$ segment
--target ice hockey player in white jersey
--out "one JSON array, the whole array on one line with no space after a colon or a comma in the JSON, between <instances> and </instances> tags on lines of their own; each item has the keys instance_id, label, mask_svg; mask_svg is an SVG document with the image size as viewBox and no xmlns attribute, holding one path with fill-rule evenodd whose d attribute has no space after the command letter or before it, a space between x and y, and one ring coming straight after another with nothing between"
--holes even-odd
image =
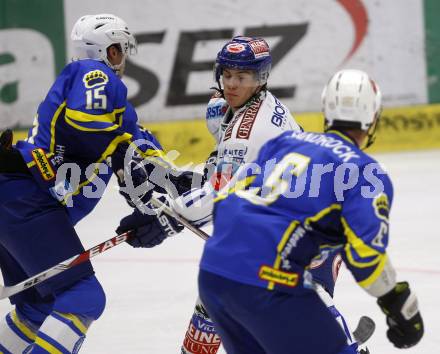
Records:
<instances>
[{"instance_id":1,"label":"ice hockey player in white jersey","mask_svg":"<svg viewBox=\"0 0 440 354\"><path fill-rule=\"evenodd\" d=\"M263 38L237 36L225 44L217 56L214 74L219 87L208 103L206 115L208 129L215 138L217 143L216 149L211 155L205 168L205 174L208 180L205 184L205 188L186 195L182 199L191 203L198 195L210 194L206 192L213 188L218 190L228 182L240 166L247 162L255 159L260 148L267 141L279 135L286 130L301 130L300 126L296 123L287 107L267 89L267 82L271 67L271 58L269 46ZM207 313L198 299L195 310L184 339L181 353L216 353L220 345L220 340ZM210 218L210 207L197 208L196 214L192 213L191 220L198 219L206 220ZM208 204L212 202L205 200Z\"/></svg>"},{"instance_id":2,"label":"ice hockey player in white jersey","mask_svg":"<svg viewBox=\"0 0 440 354\"><path fill-rule=\"evenodd\" d=\"M259 149L269 140L288 130L300 131L302 129L292 117L287 107L267 89L267 81L270 70L271 59L269 47L264 39L238 36L226 43L218 54L214 71L218 89L209 102L206 115L208 129L216 139L217 147L210 157L205 168L205 173L209 181L199 190L192 190L176 200L174 204L175 211L194 222L203 223L210 219L213 205L212 189L219 190L227 184L240 166L256 159ZM216 353L221 343L210 318L199 298L198 299L184 339L181 353ZM312 271L317 282L320 295L345 330L348 344L356 347L344 319L335 307L332 300L334 285L342 258L337 253L325 260L316 260L317 267Z\"/></svg>"}]
</instances>

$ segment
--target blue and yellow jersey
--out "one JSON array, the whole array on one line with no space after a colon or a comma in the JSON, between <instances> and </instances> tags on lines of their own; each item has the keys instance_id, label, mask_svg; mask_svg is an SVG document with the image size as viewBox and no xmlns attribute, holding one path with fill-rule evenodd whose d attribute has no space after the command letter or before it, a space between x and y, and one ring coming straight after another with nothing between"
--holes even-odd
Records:
<instances>
[{"instance_id":1,"label":"blue and yellow jersey","mask_svg":"<svg viewBox=\"0 0 440 354\"><path fill-rule=\"evenodd\" d=\"M310 274L329 291L333 293L334 279L330 279L332 272L310 272L313 265L324 262L339 253L360 285L366 287L376 280L385 265L388 239L388 217L393 195L390 179L377 162L363 152L346 136L334 131L323 134L289 131L270 141L263 146L254 165L248 167L233 188L218 195L214 210L214 234L206 243L200 265L201 269L247 284L288 292L294 292L306 285L310 285Z\"/></svg>"},{"instance_id":2,"label":"blue and yellow jersey","mask_svg":"<svg viewBox=\"0 0 440 354\"><path fill-rule=\"evenodd\" d=\"M131 142L142 139L143 143L138 150L144 156L163 156L162 148L157 140L149 132L142 129L137 125L137 115L131 104L127 102L127 88L116 74L104 63L94 60L80 60L68 64L57 78L44 100L39 107L26 141L19 141L16 146L20 151L37 182L63 204L69 206L68 212L75 223L90 212L94 208L111 176L111 171L105 160L123 146L127 147Z\"/></svg>"}]
</instances>

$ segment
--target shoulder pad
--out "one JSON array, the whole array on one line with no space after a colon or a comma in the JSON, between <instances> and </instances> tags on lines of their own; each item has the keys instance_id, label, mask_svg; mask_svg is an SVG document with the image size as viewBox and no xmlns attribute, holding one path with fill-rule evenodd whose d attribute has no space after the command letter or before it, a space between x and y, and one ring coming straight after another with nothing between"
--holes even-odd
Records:
<instances>
[{"instance_id":1,"label":"shoulder pad","mask_svg":"<svg viewBox=\"0 0 440 354\"><path fill-rule=\"evenodd\" d=\"M229 107L225 99L221 97L214 94L210 100L207 107L206 114L206 121L208 129L213 136L216 137L218 136L219 129L224 116Z\"/></svg>"}]
</instances>

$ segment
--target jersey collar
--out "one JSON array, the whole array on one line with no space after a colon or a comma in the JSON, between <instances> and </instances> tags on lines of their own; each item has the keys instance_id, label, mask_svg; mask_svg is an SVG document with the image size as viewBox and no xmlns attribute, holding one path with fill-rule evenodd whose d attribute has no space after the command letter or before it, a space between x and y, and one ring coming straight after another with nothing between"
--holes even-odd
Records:
<instances>
[{"instance_id":1,"label":"jersey collar","mask_svg":"<svg viewBox=\"0 0 440 354\"><path fill-rule=\"evenodd\" d=\"M338 136L352 144L356 146L358 146L356 142L348 135L347 134L335 129L331 129L325 132L327 133L334 134Z\"/></svg>"}]
</instances>

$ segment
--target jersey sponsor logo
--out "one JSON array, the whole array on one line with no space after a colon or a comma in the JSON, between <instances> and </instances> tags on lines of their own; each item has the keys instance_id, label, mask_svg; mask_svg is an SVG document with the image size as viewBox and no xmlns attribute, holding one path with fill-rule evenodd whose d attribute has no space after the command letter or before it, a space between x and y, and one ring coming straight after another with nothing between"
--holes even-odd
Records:
<instances>
[{"instance_id":1,"label":"jersey sponsor logo","mask_svg":"<svg viewBox=\"0 0 440 354\"><path fill-rule=\"evenodd\" d=\"M255 56L255 58L265 57L269 56L269 48L265 40L259 39L261 40L258 40L250 41L249 44Z\"/></svg>"},{"instance_id":2,"label":"jersey sponsor logo","mask_svg":"<svg viewBox=\"0 0 440 354\"><path fill-rule=\"evenodd\" d=\"M262 279L268 281L278 284L290 287L294 287L298 285L299 273L294 273L282 271L266 265L260 267L258 276Z\"/></svg>"},{"instance_id":3,"label":"jersey sponsor logo","mask_svg":"<svg viewBox=\"0 0 440 354\"><path fill-rule=\"evenodd\" d=\"M223 139L223 141L225 141L231 138L232 134L232 129L233 131L234 126L240 117L241 115L239 114L238 113L228 125L225 132Z\"/></svg>"},{"instance_id":4,"label":"jersey sponsor logo","mask_svg":"<svg viewBox=\"0 0 440 354\"><path fill-rule=\"evenodd\" d=\"M375 214L379 219L386 221L388 221L389 215L389 201L387 195L383 193L382 193L373 199L373 206Z\"/></svg>"},{"instance_id":5,"label":"jersey sponsor logo","mask_svg":"<svg viewBox=\"0 0 440 354\"><path fill-rule=\"evenodd\" d=\"M221 117L225 114L227 109L227 105L222 104L220 105L207 106L206 119L209 119L207 120L214 118Z\"/></svg>"},{"instance_id":6,"label":"jersey sponsor logo","mask_svg":"<svg viewBox=\"0 0 440 354\"><path fill-rule=\"evenodd\" d=\"M55 174L46 156L46 155L42 149L34 149L31 154L33 158L40 173L45 181L47 181L51 180L55 178Z\"/></svg>"},{"instance_id":7,"label":"jersey sponsor logo","mask_svg":"<svg viewBox=\"0 0 440 354\"><path fill-rule=\"evenodd\" d=\"M262 101L258 101L247 108L243 115L243 117L237 130L237 134L236 137L240 139L249 139L255 120L262 103Z\"/></svg>"},{"instance_id":8,"label":"jersey sponsor logo","mask_svg":"<svg viewBox=\"0 0 440 354\"><path fill-rule=\"evenodd\" d=\"M271 119L271 123L278 127L283 127L286 123L286 110L285 108L278 99L274 97L276 105L273 112Z\"/></svg>"},{"instance_id":9,"label":"jersey sponsor logo","mask_svg":"<svg viewBox=\"0 0 440 354\"><path fill-rule=\"evenodd\" d=\"M193 316L193 317L189 324L185 337L184 341L183 346L188 352L195 354L216 354L220 346L221 342L219 335L217 334L213 324L209 321L202 318L198 316Z\"/></svg>"},{"instance_id":10,"label":"jersey sponsor logo","mask_svg":"<svg viewBox=\"0 0 440 354\"><path fill-rule=\"evenodd\" d=\"M233 44L229 44L226 48L227 51L233 53L239 53L244 51L245 50L245 46L243 44L237 43L231 43Z\"/></svg>"},{"instance_id":11,"label":"jersey sponsor logo","mask_svg":"<svg viewBox=\"0 0 440 354\"><path fill-rule=\"evenodd\" d=\"M65 150L66 152L66 147L63 145L58 145L58 143L55 147L55 155L51 160L52 164L56 166L58 166L62 164L64 160Z\"/></svg>"},{"instance_id":12,"label":"jersey sponsor logo","mask_svg":"<svg viewBox=\"0 0 440 354\"><path fill-rule=\"evenodd\" d=\"M86 73L83 77L83 81L85 85L86 88L92 88L100 85L104 85L109 81L108 77L103 71L99 70L94 70Z\"/></svg>"}]
</instances>

